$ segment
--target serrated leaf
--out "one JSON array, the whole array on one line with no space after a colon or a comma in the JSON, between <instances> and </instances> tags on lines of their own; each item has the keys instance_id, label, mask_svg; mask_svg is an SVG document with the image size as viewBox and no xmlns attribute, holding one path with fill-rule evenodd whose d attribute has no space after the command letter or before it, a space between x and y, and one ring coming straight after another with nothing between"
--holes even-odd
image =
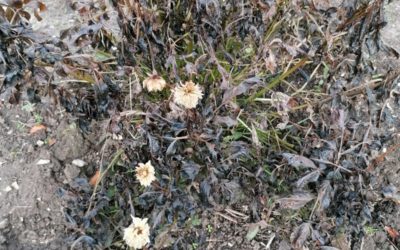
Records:
<instances>
[{"instance_id":1,"label":"serrated leaf","mask_svg":"<svg viewBox=\"0 0 400 250\"><path fill-rule=\"evenodd\" d=\"M289 165L296 168L297 169L305 169L309 168L313 169L317 169L317 167L314 163L314 162L307 158L303 156L290 153L283 153L282 156L287 160Z\"/></svg>"},{"instance_id":2,"label":"serrated leaf","mask_svg":"<svg viewBox=\"0 0 400 250\"><path fill-rule=\"evenodd\" d=\"M309 236L312 228L311 229L311 225L308 223L303 223L294 230L290 237L291 243L293 248L297 249L301 249L304 245L305 242Z\"/></svg>"},{"instance_id":3,"label":"serrated leaf","mask_svg":"<svg viewBox=\"0 0 400 250\"><path fill-rule=\"evenodd\" d=\"M301 178L296 182L296 187L298 188L302 188L306 185L311 182L315 182L319 179L320 173L320 171L318 170L314 171L313 171L307 174Z\"/></svg>"},{"instance_id":4,"label":"serrated leaf","mask_svg":"<svg viewBox=\"0 0 400 250\"><path fill-rule=\"evenodd\" d=\"M309 202L314 199L314 196L310 193L304 191L300 191L295 193L289 197L285 198L282 198L276 201L280 204L280 205L282 208L287 209L291 209L296 210L301 208L307 204Z\"/></svg>"}]
</instances>

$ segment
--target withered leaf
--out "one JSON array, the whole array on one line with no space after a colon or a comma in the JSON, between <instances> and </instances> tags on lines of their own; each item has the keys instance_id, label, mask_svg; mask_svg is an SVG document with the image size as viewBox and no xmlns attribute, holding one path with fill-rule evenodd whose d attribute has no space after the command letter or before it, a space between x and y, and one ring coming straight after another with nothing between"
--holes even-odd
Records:
<instances>
[{"instance_id":1,"label":"withered leaf","mask_svg":"<svg viewBox=\"0 0 400 250\"><path fill-rule=\"evenodd\" d=\"M237 96L246 93L249 89L253 88L262 82L260 78L256 77L252 77L250 78L245 80L239 84L239 85L232 88L229 88L224 94L223 101L221 102L226 103L230 101Z\"/></svg>"},{"instance_id":2,"label":"withered leaf","mask_svg":"<svg viewBox=\"0 0 400 250\"><path fill-rule=\"evenodd\" d=\"M296 187L298 188L302 188L307 185L307 184L311 182L315 182L319 179L320 173L320 172L318 169L307 174L301 178L296 182Z\"/></svg>"},{"instance_id":3,"label":"withered leaf","mask_svg":"<svg viewBox=\"0 0 400 250\"><path fill-rule=\"evenodd\" d=\"M326 246L325 246L321 246L321 248L319 249L324 250L341 250L337 248L336 247Z\"/></svg>"},{"instance_id":4,"label":"withered leaf","mask_svg":"<svg viewBox=\"0 0 400 250\"><path fill-rule=\"evenodd\" d=\"M303 191L298 191L291 195L290 197L278 199L277 201L283 209L292 209L296 210L301 208L307 204L309 202L314 199L314 197L311 193Z\"/></svg>"},{"instance_id":5,"label":"withered leaf","mask_svg":"<svg viewBox=\"0 0 400 250\"><path fill-rule=\"evenodd\" d=\"M314 162L307 158L303 156L290 153L283 153L282 155L288 162L288 164L297 169L306 169L308 168L317 169L317 167L314 163Z\"/></svg>"},{"instance_id":6,"label":"withered leaf","mask_svg":"<svg viewBox=\"0 0 400 250\"><path fill-rule=\"evenodd\" d=\"M392 240L396 240L400 235L400 233L395 229L389 226L385 226L384 228L388 234L389 234L392 239Z\"/></svg>"},{"instance_id":7,"label":"withered leaf","mask_svg":"<svg viewBox=\"0 0 400 250\"><path fill-rule=\"evenodd\" d=\"M237 120L232 118L229 116L216 116L213 120L215 124L220 125L224 125L228 127L232 127L236 125L237 124Z\"/></svg>"},{"instance_id":8,"label":"withered leaf","mask_svg":"<svg viewBox=\"0 0 400 250\"><path fill-rule=\"evenodd\" d=\"M297 249L301 249L304 245L305 242L309 236L312 228L311 227L310 223L302 223L301 225L297 227L291 235L290 237L291 243L293 248Z\"/></svg>"},{"instance_id":9,"label":"withered leaf","mask_svg":"<svg viewBox=\"0 0 400 250\"><path fill-rule=\"evenodd\" d=\"M319 208L320 209L324 209L328 208L331 202L331 198L333 195L333 190L331 184L330 186L330 181L326 180L323 182L318 194Z\"/></svg>"}]
</instances>

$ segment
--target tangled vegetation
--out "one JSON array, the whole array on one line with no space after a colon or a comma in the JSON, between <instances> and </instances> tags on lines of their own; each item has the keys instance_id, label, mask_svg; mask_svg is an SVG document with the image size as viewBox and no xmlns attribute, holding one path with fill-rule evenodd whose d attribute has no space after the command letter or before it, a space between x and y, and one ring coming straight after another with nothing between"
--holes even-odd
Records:
<instances>
[{"instance_id":1,"label":"tangled vegetation","mask_svg":"<svg viewBox=\"0 0 400 250\"><path fill-rule=\"evenodd\" d=\"M142 239L147 248L204 249L213 245L209 235L218 235L209 223L202 223L212 214L243 227L242 240L235 249L252 249L249 242L256 240L273 249L278 249L287 240L294 249L346 249L342 246L358 247L370 224L376 221L377 209L384 202L394 205L392 200L370 200L366 198L374 168L382 160L375 154L383 148L382 138L391 136L382 124L388 116L373 106L384 102L399 72L381 69L370 59L379 52L397 56L396 52L384 46L379 39L379 31L383 24L383 1L301 1L221 0L141 1L137 0L81 1L71 3L84 22L61 33L59 38L39 39L26 21L29 17L23 4L0 7L0 49L1 99L15 104L22 99L42 105L59 105L76 118L79 128L88 136L93 136L99 140L91 146L101 159L99 165L90 167L71 183L60 189L60 196L66 203L64 213L69 226L68 241L74 247L91 247L117 249L126 247L124 232L134 220L148 219L150 230L149 241ZM109 31L106 24L117 15L118 32ZM38 1L39 11L46 8ZM154 169L140 169L148 164Z\"/></svg>"}]
</instances>

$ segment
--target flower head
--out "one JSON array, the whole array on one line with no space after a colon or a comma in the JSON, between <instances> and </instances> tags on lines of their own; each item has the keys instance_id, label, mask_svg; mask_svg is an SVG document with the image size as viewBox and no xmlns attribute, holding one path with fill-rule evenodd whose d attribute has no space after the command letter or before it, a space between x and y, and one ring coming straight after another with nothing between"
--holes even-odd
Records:
<instances>
[{"instance_id":1,"label":"flower head","mask_svg":"<svg viewBox=\"0 0 400 250\"><path fill-rule=\"evenodd\" d=\"M148 219L146 218L143 219L135 217L132 217L132 223L129 227L124 229L124 234L123 238L127 245L135 249L139 249L143 248L146 244L150 243L150 237L149 239L150 232L150 228L147 222Z\"/></svg>"},{"instance_id":2,"label":"flower head","mask_svg":"<svg viewBox=\"0 0 400 250\"><path fill-rule=\"evenodd\" d=\"M184 85L176 86L173 92L174 94L174 102L188 109L195 108L202 97L203 95L202 91L198 85L191 81L187 81Z\"/></svg>"},{"instance_id":3,"label":"flower head","mask_svg":"<svg viewBox=\"0 0 400 250\"><path fill-rule=\"evenodd\" d=\"M156 73L154 73L149 76L143 81L143 86L145 89L146 87L149 92L156 91L161 91L166 85L166 81L160 76Z\"/></svg>"},{"instance_id":4,"label":"flower head","mask_svg":"<svg viewBox=\"0 0 400 250\"><path fill-rule=\"evenodd\" d=\"M156 179L155 175L155 171L150 161L149 160L146 164L140 163L139 164L135 171L136 171L136 177L139 181L141 185L146 186L150 186L153 180L154 181Z\"/></svg>"}]
</instances>

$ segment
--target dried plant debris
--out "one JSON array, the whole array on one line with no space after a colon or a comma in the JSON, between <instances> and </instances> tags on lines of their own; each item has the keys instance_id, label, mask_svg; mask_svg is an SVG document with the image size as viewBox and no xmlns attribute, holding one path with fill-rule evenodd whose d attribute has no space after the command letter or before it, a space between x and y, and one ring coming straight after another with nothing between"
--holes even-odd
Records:
<instances>
[{"instance_id":1,"label":"dried plant debris","mask_svg":"<svg viewBox=\"0 0 400 250\"><path fill-rule=\"evenodd\" d=\"M178 1L99 0L90 5L87 1L72 1L83 22L62 32L59 39L38 39L30 27L24 6L2 5L0 13L0 96L3 102L15 103L25 100L54 108L60 105L74 117L87 138L102 138L92 142L93 152L101 152L101 161L95 166L88 164L82 166L81 175L65 186L60 196L66 203L64 215L70 226L70 242L74 247L125 248L125 243L133 247L169 247L175 249L203 249L214 246L206 238L217 237L226 241L231 235L222 235L212 228L211 222L222 218L233 223L253 225L239 237L248 239L230 247L238 249L249 249L257 242L273 249L288 249L290 243L294 249L340 249L340 235L346 235L346 246L356 247L362 244L368 225L380 225L378 207L398 204L397 189L391 183L377 182L376 170L388 154L382 151L398 131L399 118L390 111L398 108L398 72L380 66L375 59L382 55L396 59L397 53L380 42L379 32L383 24L383 1L258 1L220 0ZM132 219L146 220L145 237L135 242L142 232ZM117 33L108 29L112 15L118 15ZM215 211L215 217L197 223L204 211ZM236 208L237 213L223 214L225 208ZM380 197L371 199L367 192L378 192ZM392 238L396 229L386 225ZM266 228L276 231L266 238ZM11 18L10 11L21 10ZM46 9L38 2L40 11Z\"/></svg>"}]
</instances>

